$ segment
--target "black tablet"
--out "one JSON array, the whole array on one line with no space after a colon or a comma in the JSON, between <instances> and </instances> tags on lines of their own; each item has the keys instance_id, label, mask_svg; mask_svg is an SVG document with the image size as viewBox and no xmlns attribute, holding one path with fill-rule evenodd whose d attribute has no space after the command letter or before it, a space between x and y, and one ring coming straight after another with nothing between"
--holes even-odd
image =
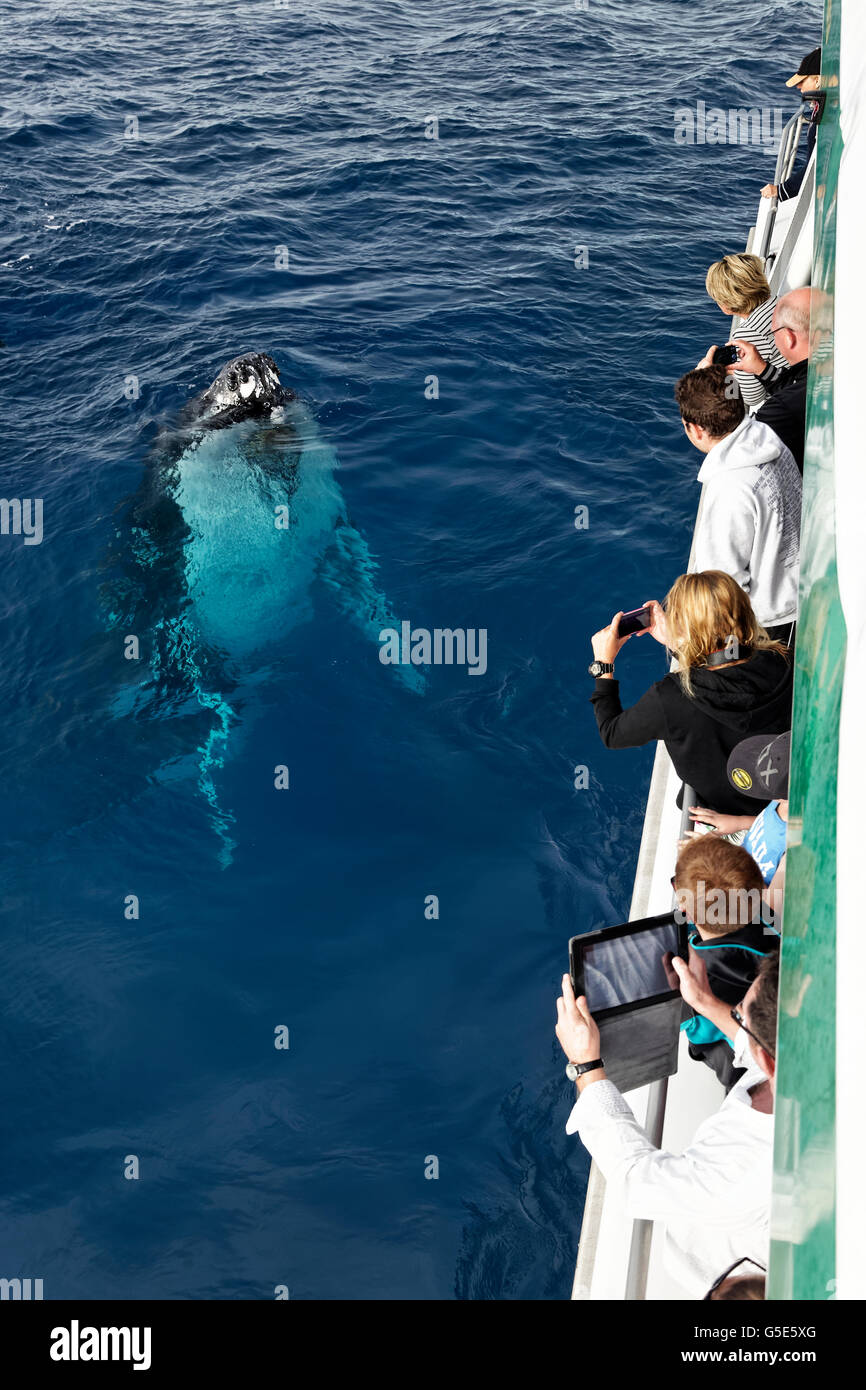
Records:
<instances>
[{"instance_id":1,"label":"black tablet","mask_svg":"<svg viewBox=\"0 0 866 1390\"><path fill-rule=\"evenodd\" d=\"M569 948L571 981L577 996L585 995L590 1012L599 1020L679 997L679 990L671 987L664 968L663 957L666 952L688 958L688 928L671 913L660 915L590 932L571 938Z\"/></svg>"}]
</instances>

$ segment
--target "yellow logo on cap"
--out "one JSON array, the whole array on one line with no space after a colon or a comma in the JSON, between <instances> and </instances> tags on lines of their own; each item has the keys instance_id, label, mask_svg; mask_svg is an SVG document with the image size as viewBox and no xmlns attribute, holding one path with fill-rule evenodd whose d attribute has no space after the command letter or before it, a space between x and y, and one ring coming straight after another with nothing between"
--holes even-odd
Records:
<instances>
[{"instance_id":1,"label":"yellow logo on cap","mask_svg":"<svg viewBox=\"0 0 866 1390\"><path fill-rule=\"evenodd\" d=\"M731 780L738 789L746 791L752 787L752 778L745 769L739 768L734 768L731 772Z\"/></svg>"}]
</instances>

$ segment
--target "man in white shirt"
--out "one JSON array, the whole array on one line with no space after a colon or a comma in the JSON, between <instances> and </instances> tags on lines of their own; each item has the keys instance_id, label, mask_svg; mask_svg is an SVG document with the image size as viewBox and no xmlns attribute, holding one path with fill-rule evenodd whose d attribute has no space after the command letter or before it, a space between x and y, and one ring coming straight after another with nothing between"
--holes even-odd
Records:
<instances>
[{"instance_id":1,"label":"man in white shirt","mask_svg":"<svg viewBox=\"0 0 866 1390\"><path fill-rule=\"evenodd\" d=\"M723 366L708 365L685 374L676 384L675 393L688 439L705 457L697 478L704 484L699 522L695 533L693 570L718 569L732 576L748 594L759 622L775 636L788 643L797 615L802 478L792 453L770 426L747 412Z\"/></svg>"},{"instance_id":2,"label":"man in white shirt","mask_svg":"<svg viewBox=\"0 0 866 1390\"><path fill-rule=\"evenodd\" d=\"M653 1146L620 1091L607 1079L600 1053L600 1035L583 996L575 999L569 975L564 976L556 1032L569 1063L568 1074L576 1081L578 1097L567 1122L567 1133L577 1133L630 1218L662 1222L666 1229L665 1262L672 1276L694 1297L701 1299L720 1272L742 1256L767 1266L772 1159L776 1021L778 997L778 952L766 956L739 1010L732 1010L709 991L705 968L697 953L691 950L689 963L675 956L672 963L685 1001L733 1040L735 1065L748 1068L714 1115L699 1125L691 1145L679 1156Z\"/></svg>"}]
</instances>

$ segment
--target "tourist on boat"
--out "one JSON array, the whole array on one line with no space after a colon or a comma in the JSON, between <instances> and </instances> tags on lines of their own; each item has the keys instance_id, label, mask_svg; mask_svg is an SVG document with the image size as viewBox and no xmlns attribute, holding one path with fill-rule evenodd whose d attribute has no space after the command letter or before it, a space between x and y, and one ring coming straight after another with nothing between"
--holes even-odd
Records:
<instances>
[{"instance_id":1,"label":"tourist on boat","mask_svg":"<svg viewBox=\"0 0 866 1390\"><path fill-rule=\"evenodd\" d=\"M741 844L756 862L764 882L763 899L773 912L776 923L780 923L784 895L786 847L787 841L790 732L771 738L761 736L745 740L734 749L729 758L727 772L732 785L745 795L761 799L772 798L756 816L724 815L702 806L688 808L692 820L712 826L710 834L725 836L746 832ZM686 832L689 839L695 832Z\"/></svg>"},{"instance_id":2,"label":"tourist on boat","mask_svg":"<svg viewBox=\"0 0 866 1390\"><path fill-rule=\"evenodd\" d=\"M738 393L730 392L728 376L723 366L710 366L688 372L676 383L675 392L687 438L705 457L697 477L703 488L699 518L694 536L693 569L700 570L719 569L731 575L749 596L756 617L771 637L791 646L798 602L799 548L802 478L791 453L771 427L747 413Z\"/></svg>"},{"instance_id":3,"label":"tourist on boat","mask_svg":"<svg viewBox=\"0 0 866 1390\"><path fill-rule=\"evenodd\" d=\"M757 418L770 426L790 449L802 474L803 469L808 365L811 349L810 322L814 296L811 288L805 287L790 292L778 300L773 316L773 333L779 350L789 365L781 370L766 360L752 343L739 337L735 339L739 358L737 368L729 367L728 371L742 370L754 374L767 391L768 398L755 414Z\"/></svg>"},{"instance_id":4,"label":"tourist on boat","mask_svg":"<svg viewBox=\"0 0 866 1390\"><path fill-rule=\"evenodd\" d=\"M761 188L761 197L778 197L781 202L794 197L799 193L804 175L815 146L817 129L820 119L820 104L812 101L810 118L807 134L806 157L799 169L795 170L781 185L768 184ZM821 48L817 47L807 54L800 64L798 70L786 83L787 88L796 88L802 95L820 88Z\"/></svg>"},{"instance_id":5,"label":"tourist on boat","mask_svg":"<svg viewBox=\"0 0 866 1390\"><path fill-rule=\"evenodd\" d=\"M665 1223L664 1265L688 1295L700 1300L719 1273L744 1256L766 1267L768 1257L778 982L778 951L764 957L741 1005L733 1009L710 991L703 958L691 949L688 962L673 958L683 1000L695 1011L715 1024L732 1042L735 1065L747 1068L716 1112L699 1126L691 1143L680 1155L654 1147L623 1095L605 1074L599 1031L583 996L575 999L569 975L563 976L556 1035L570 1065L599 1064L577 1075L578 1096L565 1127L568 1134L577 1133L608 1184L608 1191L630 1218Z\"/></svg>"},{"instance_id":6,"label":"tourist on boat","mask_svg":"<svg viewBox=\"0 0 866 1390\"><path fill-rule=\"evenodd\" d=\"M740 317L743 321L737 329L737 340L752 342L765 361L781 369L788 365L776 346L772 331L772 320L777 301L770 289L760 257L745 253L736 253L724 256L709 267L706 277L706 290L724 315ZM734 376L743 399L749 407L759 405L766 399L766 389L754 374L735 370ZM715 344L698 366L711 365L717 348Z\"/></svg>"},{"instance_id":7,"label":"tourist on boat","mask_svg":"<svg viewBox=\"0 0 866 1390\"><path fill-rule=\"evenodd\" d=\"M610 749L631 748L662 740L683 783L694 789L697 802L714 810L741 815L754 814L754 802L730 784L726 771L729 754L748 735L781 733L791 728L792 670L786 647L769 637L757 620L747 594L730 575L717 570L681 575L668 593L664 607L657 600L649 600L650 636L676 654L679 668L653 684L636 704L624 710L613 664L629 637L618 636L619 613L591 638L594 658L588 670L597 679L591 696L602 741Z\"/></svg>"},{"instance_id":8,"label":"tourist on boat","mask_svg":"<svg viewBox=\"0 0 866 1390\"><path fill-rule=\"evenodd\" d=\"M691 925L689 943L703 958L710 988L717 997L731 1005L739 1004L755 977L762 958L779 945L779 934L764 916L763 881L760 868L748 850L718 836L704 834L688 840L680 850L672 882L677 908ZM732 1047L725 1033L703 1016L695 1013L680 1025L687 1036L689 1056L710 1066L727 1091L743 1073L734 1065ZM677 987L676 976L669 973L670 986Z\"/></svg>"}]
</instances>

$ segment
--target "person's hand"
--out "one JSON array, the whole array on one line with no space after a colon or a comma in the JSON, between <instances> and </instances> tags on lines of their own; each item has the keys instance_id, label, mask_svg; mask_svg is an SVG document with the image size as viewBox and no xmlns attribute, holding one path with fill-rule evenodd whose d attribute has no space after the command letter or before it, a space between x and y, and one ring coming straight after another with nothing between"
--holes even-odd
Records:
<instances>
[{"instance_id":1,"label":"person's hand","mask_svg":"<svg viewBox=\"0 0 866 1390\"><path fill-rule=\"evenodd\" d=\"M694 839L704 839L708 837L719 837L718 832L713 830L701 831L692 830L684 832L683 836L677 841L677 849L679 854Z\"/></svg>"},{"instance_id":2,"label":"person's hand","mask_svg":"<svg viewBox=\"0 0 866 1390\"><path fill-rule=\"evenodd\" d=\"M671 962L673 969L677 976L681 995L684 1001L696 1012L705 1016L721 1003L710 989L706 967L699 953L690 946L688 963L680 956L673 956Z\"/></svg>"},{"instance_id":3,"label":"person's hand","mask_svg":"<svg viewBox=\"0 0 866 1390\"><path fill-rule=\"evenodd\" d=\"M667 637L666 616L661 604L655 599L644 601L641 606L651 608L651 622L643 631L653 637L664 646L667 647ZM639 636L644 634L639 632Z\"/></svg>"},{"instance_id":4,"label":"person's hand","mask_svg":"<svg viewBox=\"0 0 866 1390\"><path fill-rule=\"evenodd\" d=\"M778 186L772 183L769 183L761 188L760 192L761 197L768 198L776 197L778 194Z\"/></svg>"},{"instance_id":5,"label":"person's hand","mask_svg":"<svg viewBox=\"0 0 866 1390\"><path fill-rule=\"evenodd\" d=\"M614 617L609 625L595 633L591 639L593 653L596 660L606 663L613 663L618 653L631 635L619 637L618 624L623 613L622 609Z\"/></svg>"},{"instance_id":6,"label":"person's hand","mask_svg":"<svg viewBox=\"0 0 866 1390\"><path fill-rule=\"evenodd\" d=\"M729 373L739 370L744 370L755 375L759 375L766 369L767 363L760 355L753 344L744 340L733 339L733 343L738 348L738 361L726 367Z\"/></svg>"},{"instance_id":7,"label":"person's hand","mask_svg":"<svg viewBox=\"0 0 866 1390\"><path fill-rule=\"evenodd\" d=\"M713 365L715 353L718 345L714 345L713 344L702 359L698 363L695 370L703 369Z\"/></svg>"},{"instance_id":8,"label":"person's hand","mask_svg":"<svg viewBox=\"0 0 866 1390\"><path fill-rule=\"evenodd\" d=\"M713 831L722 836L734 833L742 829L749 829L754 818L743 817L720 813L705 807L693 806L688 809L688 814L693 821L702 822L711 826Z\"/></svg>"},{"instance_id":9,"label":"person's hand","mask_svg":"<svg viewBox=\"0 0 866 1390\"><path fill-rule=\"evenodd\" d=\"M598 1027L588 1009L585 996L575 998L570 976L565 974L562 981L562 996L557 999L558 1019L555 1032L563 1051L570 1062L576 1064L596 1060L600 1055L600 1035Z\"/></svg>"}]
</instances>

